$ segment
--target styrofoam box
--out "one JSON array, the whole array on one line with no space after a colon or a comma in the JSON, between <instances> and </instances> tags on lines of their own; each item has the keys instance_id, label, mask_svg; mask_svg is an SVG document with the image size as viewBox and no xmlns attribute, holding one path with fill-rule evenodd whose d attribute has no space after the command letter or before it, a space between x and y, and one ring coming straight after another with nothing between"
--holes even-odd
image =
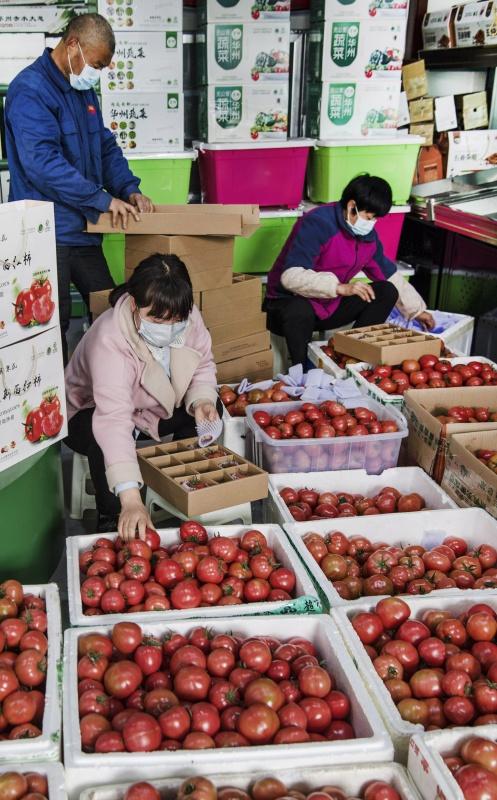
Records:
<instances>
[{"instance_id":1,"label":"styrofoam box","mask_svg":"<svg viewBox=\"0 0 497 800\"><path fill-rule=\"evenodd\" d=\"M312 341L308 346L307 356L313 365L321 369L326 373L331 375L333 378L344 379L347 375L347 371L338 366L338 364L325 354L321 348L322 346L327 345L327 340L323 341Z\"/></svg>"},{"instance_id":2,"label":"styrofoam box","mask_svg":"<svg viewBox=\"0 0 497 800\"><path fill-rule=\"evenodd\" d=\"M141 612L125 615L125 619L135 621L140 624L155 622L159 619L166 621L175 620L209 619L213 617L236 617L261 613L280 613L293 606L293 601L277 601L279 602L250 603L234 606L220 606L157 612ZM81 599L80 586L79 554L84 550L90 549L102 534L73 536L67 539L67 566L70 621L73 626L95 626L95 616L84 616ZM296 597L318 597L312 583L281 528L277 525L258 525L257 528L266 536L269 546L274 549L277 561L282 565L294 571L296 576ZM206 528L210 538L217 534L231 538L242 536L248 530L252 530L254 526L229 525ZM162 546L169 547L180 542L178 528L158 530ZM101 617L99 622L111 625L123 620L123 614L108 614Z\"/></svg>"},{"instance_id":3,"label":"styrofoam box","mask_svg":"<svg viewBox=\"0 0 497 800\"><path fill-rule=\"evenodd\" d=\"M443 761L443 757L457 755L464 741L472 736L481 735L494 741L497 739L497 730L490 733L480 734L480 727L473 730L463 728L434 731L430 737L429 746L424 737L418 736L412 737L409 744L408 763L408 772L418 787L423 800L464 800L464 794Z\"/></svg>"},{"instance_id":4,"label":"styrofoam box","mask_svg":"<svg viewBox=\"0 0 497 800\"><path fill-rule=\"evenodd\" d=\"M400 394L388 394L374 384L368 382L359 372L373 367L364 361L359 363L347 365L347 376L352 377L363 394L371 397L378 402L384 405L393 405L402 409L404 405L404 396ZM448 361L454 366L462 364L468 364L475 361L482 363L486 363L497 369L497 365L487 358L478 356L473 357L466 356L450 359L442 358L439 360Z\"/></svg>"},{"instance_id":5,"label":"styrofoam box","mask_svg":"<svg viewBox=\"0 0 497 800\"><path fill-rule=\"evenodd\" d=\"M0 771L0 779L2 774L8 771L12 771L24 773L30 771L38 773L46 777L48 782L48 792L49 800L67 800L67 795L65 785L64 769L61 763L53 762L30 764L29 768L22 762L10 762L1 764Z\"/></svg>"},{"instance_id":6,"label":"styrofoam box","mask_svg":"<svg viewBox=\"0 0 497 800\"><path fill-rule=\"evenodd\" d=\"M228 777L224 775L214 775L209 778L218 788L227 786L247 791L257 780L270 774L280 780L289 788L309 792L327 785L333 785L339 787L349 795L359 796L369 782L377 780L386 781L398 791L403 800L419 800L419 795L405 769L400 765L392 763L376 764L363 764L350 767L335 767L308 769L284 769L275 773L268 764L267 772L253 773L238 773ZM83 792L80 796L80 800L122 800L129 784L97 786ZM174 778L169 780L160 780L151 783L160 791L163 800L176 800L176 792L181 783L181 779Z\"/></svg>"},{"instance_id":7,"label":"styrofoam box","mask_svg":"<svg viewBox=\"0 0 497 800\"><path fill-rule=\"evenodd\" d=\"M0 762L2 766L8 762L23 762L24 768L28 763L30 769L33 762L58 761L60 757L61 727L61 706L62 702L60 680L62 648L62 637L60 603L58 587L52 583L40 585L23 585L24 592L33 594L44 598L46 606L48 647L45 698L45 706L42 727L42 735L31 739L5 740L0 742Z\"/></svg>"},{"instance_id":8,"label":"styrofoam box","mask_svg":"<svg viewBox=\"0 0 497 800\"><path fill-rule=\"evenodd\" d=\"M457 504L419 467L404 467L386 470L379 476L368 475L365 470L343 470L327 472L305 473L284 473L270 476L269 481L270 520L279 523L293 523L294 520L280 496L278 491L287 486L298 489L305 488L314 488L320 492L329 491L347 492L352 494L361 493L367 496L373 496L386 486L393 486L403 494L417 492L424 497L427 509L442 509L457 508ZM390 515L382 515L384 519ZM395 519L400 515L395 514Z\"/></svg>"},{"instance_id":9,"label":"styrofoam box","mask_svg":"<svg viewBox=\"0 0 497 800\"><path fill-rule=\"evenodd\" d=\"M223 748L209 750L139 753L87 754L82 751L79 724L77 682L77 650L79 637L85 635L87 629L73 629L66 631L64 655L64 759L68 791L70 796L95 783L95 773L105 782L142 780L144 775L151 780L174 774L238 774L241 763L247 772L259 770L262 764L270 762L272 772L284 766L290 761L295 768L321 766L327 763L353 765L366 758L368 762L392 761L393 747L384 725L358 674L350 657L344 648L337 627L328 615L297 616L291 615L282 617L265 616L210 620L213 631L224 631L243 636L275 636L284 641L297 634L311 640L335 678L338 687L348 694L351 702L351 720L357 735L356 739L344 741L313 742L288 745L270 745L237 748L236 754ZM146 635L162 637L166 631L186 635L195 625L191 622L163 622L142 626ZM91 629L107 635L110 628L103 626Z\"/></svg>"},{"instance_id":10,"label":"styrofoam box","mask_svg":"<svg viewBox=\"0 0 497 800\"><path fill-rule=\"evenodd\" d=\"M397 465L402 439L408 436L407 422L400 412L392 406L383 406L368 398L355 398L343 400L343 405L348 409L364 407L374 412L380 420L393 420L397 426L397 432L334 438L280 439L274 440L254 421L253 414L259 410L272 414L279 413L285 415L291 411L300 410L303 405L302 401L278 403L276 410L271 403L248 406L246 410L247 430L247 450L250 459L258 466L271 473L298 471L312 471L355 469L365 469L370 473L378 473Z\"/></svg>"},{"instance_id":11,"label":"styrofoam box","mask_svg":"<svg viewBox=\"0 0 497 800\"><path fill-rule=\"evenodd\" d=\"M430 747L436 731L425 731L421 725L413 724L402 719L386 687L374 669L373 665L351 623L350 619L360 612L372 612L379 598L370 598L354 604L337 608L331 611L332 618L336 623L359 672L380 712L393 741L395 749L395 760L405 763L407 759L409 739L416 734L421 735ZM497 595L484 591L461 592L457 595L433 598L404 596L404 601L410 606L412 619L418 619L428 608L435 607L439 610L450 610L456 617L475 603L484 602L497 611ZM483 725L473 729L476 735L484 736L489 733L497 733L497 725ZM471 729L463 728L467 733Z\"/></svg>"},{"instance_id":12,"label":"styrofoam box","mask_svg":"<svg viewBox=\"0 0 497 800\"><path fill-rule=\"evenodd\" d=\"M331 607L361 604L366 598L348 601L342 599L311 554L302 539L310 531L325 535L330 532L339 530L348 537L362 535L373 541L382 541L395 546L421 545L426 548L436 547L449 535L464 537L471 548L487 542L497 548L497 521L482 509L469 508L463 509L432 510L419 512L355 517L286 524L284 528L291 541L317 585L325 596ZM450 589L435 590L432 596L434 601L439 597L459 595L462 589ZM465 590L470 598L473 590Z\"/></svg>"}]
</instances>

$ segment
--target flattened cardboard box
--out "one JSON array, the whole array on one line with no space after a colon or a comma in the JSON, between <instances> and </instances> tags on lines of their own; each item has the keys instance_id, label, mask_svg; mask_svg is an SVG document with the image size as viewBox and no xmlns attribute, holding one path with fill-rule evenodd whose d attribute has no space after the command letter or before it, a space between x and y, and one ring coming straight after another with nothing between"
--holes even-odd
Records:
<instances>
[{"instance_id":1,"label":"flattened cardboard box","mask_svg":"<svg viewBox=\"0 0 497 800\"><path fill-rule=\"evenodd\" d=\"M218 383L233 383L246 378L252 381L269 379L273 377L273 351L268 349L264 351L221 363L216 366Z\"/></svg>"},{"instance_id":2,"label":"flattened cardboard box","mask_svg":"<svg viewBox=\"0 0 497 800\"><path fill-rule=\"evenodd\" d=\"M270 348L270 335L269 331L265 330L264 331L212 346L212 350L215 362L219 363L248 355L265 350Z\"/></svg>"},{"instance_id":3,"label":"flattened cardboard box","mask_svg":"<svg viewBox=\"0 0 497 800\"><path fill-rule=\"evenodd\" d=\"M259 226L259 206L253 205L190 204L192 205L156 205L153 213L140 215L140 221L130 218L125 233L129 235L158 234L193 236L229 236L240 235L248 238ZM116 233L120 230L113 227L111 214L108 212L101 215L96 224L87 223L87 231L91 233Z\"/></svg>"},{"instance_id":4,"label":"flattened cardboard box","mask_svg":"<svg viewBox=\"0 0 497 800\"><path fill-rule=\"evenodd\" d=\"M217 311L219 314L220 308L224 312L223 306L226 304L244 302L249 299L257 297L261 303L262 295L262 283L260 277L245 275L240 275L234 274L232 284L228 288L210 291L202 293L201 300L201 304L202 312L207 311ZM238 316L240 313L241 305L237 305ZM205 324L211 325L216 323L210 322Z\"/></svg>"},{"instance_id":5,"label":"flattened cardboard box","mask_svg":"<svg viewBox=\"0 0 497 800\"><path fill-rule=\"evenodd\" d=\"M242 307L244 316L252 318L256 316L261 310L261 297L259 293L254 296L246 298L242 297L240 301L243 306L238 305L238 300L229 299L229 303L224 303L219 306L213 306L212 308L202 309L202 297L206 294L210 294L212 290L210 292L200 292L200 302L201 314L208 329L224 324L238 325L240 318L240 308Z\"/></svg>"},{"instance_id":6,"label":"flattened cardboard box","mask_svg":"<svg viewBox=\"0 0 497 800\"><path fill-rule=\"evenodd\" d=\"M478 460L473 451L481 448L493 450L497 450L497 431L492 431L488 431L457 434L452 435L449 444L445 471L442 487L460 507L481 507L493 516L497 518L497 475Z\"/></svg>"},{"instance_id":7,"label":"flattened cardboard box","mask_svg":"<svg viewBox=\"0 0 497 800\"><path fill-rule=\"evenodd\" d=\"M377 325L351 329L344 331L337 331L334 336L336 349L340 352L371 364L380 364L395 365L400 363L405 359L416 359L425 354L441 355L442 339L408 330L387 323Z\"/></svg>"},{"instance_id":8,"label":"flattened cardboard box","mask_svg":"<svg viewBox=\"0 0 497 800\"><path fill-rule=\"evenodd\" d=\"M230 342L241 337L249 336L249 335L266 331L266 314L260 311L255 316L248 316L244 314L235 327L232 323L227 323L210 327L209 330L213 345L219 345L225 342Z\"/></svg>"},{"instance_id":9,"label":"flattened cardboard box","mask_svg":"<svg viewBox=\"0 0 497 800\"><path fill-rule=\"evenodd\" d=\"M408 391L405 395L404 415L409 424L408 453L409 462L418 464L430 475L440 441L442 425L433 415L433 411L441 413L452 406L460 405L465 406L487 407L497 412L497 387L484 387L459 387L452 389L425 389ZM449 444L453 435L472 432L497 431L497 423L448 424L446 428Z\"/></svg>"},{"instance_id":10,"label":"flattened cardboard box","mask_svg":"<svg viewBox=\"0 0 497 800\"><path fill-rule=\"evenodd\" d=\"M220 269L214 269L204 270L203 272L195 273L191 275L192 286L194 291L199 293L206 290L211 290L218 289L230 286L232 277L231 267L224 267ZM126 269L125 274L125 279L129 280L135 269Z\"/></svg>"},{"instance_id":11,"label":"flattened cardboard box","mask_svg":"<svg viewBox=\"0 0 497 800\"><path fill-rule=\"evenodd\" d=\"M109 290L104 290L90 293L90 311L94 320L103 313L110 308L109 297L112 290L108 289ZM193 292L193 298L194 304L199 308L200 298L200 292Z\"/></svg>"}]
</instances>

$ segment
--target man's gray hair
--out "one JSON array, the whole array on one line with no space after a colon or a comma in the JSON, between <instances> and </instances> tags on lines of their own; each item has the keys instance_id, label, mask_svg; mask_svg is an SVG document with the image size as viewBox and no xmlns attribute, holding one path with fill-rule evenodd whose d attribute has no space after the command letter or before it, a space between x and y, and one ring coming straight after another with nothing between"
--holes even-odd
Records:
<instances>
[{"instance_id":1,"label":"man's gray hair","mask_svg":"<svg viewBox=\"0 0 497 800\"><path fill-rule=\"evenodd\" d=\"M112 55L115 50L115 37L112 29L109 23L102 15L95 13L86 13L74 17L69 23L62 37L64 41L68 41L71 37L76 37L82 45L86 44L93 45L100 43L105 44Z\"/></svg>"}]
</instances>

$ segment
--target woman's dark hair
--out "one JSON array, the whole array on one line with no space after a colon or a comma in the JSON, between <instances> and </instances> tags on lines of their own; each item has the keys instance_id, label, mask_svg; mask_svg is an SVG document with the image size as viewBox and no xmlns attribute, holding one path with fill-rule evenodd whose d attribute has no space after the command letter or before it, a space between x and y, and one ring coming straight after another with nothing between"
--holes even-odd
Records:
<instances>
[{"instance_id":1,"label":"woman's dark hair","mask_svg":"<svg viewBox=\"0 0 497 800\"><path fill-rule=\"evenodd\" d=\"M343 191L340 203L344 211L350 200L355 201L358 211L364 211L374 214L375 217L383 217L388 213L392 205L392 191L390 186L384 179L364 173L355 178L347 185Z\"/></svg>"},{"instance_id":2,"label":"woman's dark hair","mask_svg":"<svg viewBox=\"0 0 497 800\"><path fill-rule=\"evenodd\" d=\"M156 253L143 260L136 268L128 281L114 289L109 296L110 305L114 307L118 300L127 292L131 295L139 308L151 307L149 314L155 318L186 320L193 307L193 293L191 280L187 268L181 259L171 254L167 255Z\"/></svg>"}]
</instances>

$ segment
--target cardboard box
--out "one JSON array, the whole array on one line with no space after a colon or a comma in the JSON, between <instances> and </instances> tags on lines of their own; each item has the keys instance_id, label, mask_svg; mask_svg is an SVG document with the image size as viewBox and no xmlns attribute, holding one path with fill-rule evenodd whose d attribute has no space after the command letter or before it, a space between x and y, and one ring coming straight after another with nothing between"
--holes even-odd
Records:
<instances>
[{"instance_id":1,"label":"cardboard box","mask_svg":"<svg viewBox=\"0 0 497 800\"><path fill-rule=\"evenodd\" d=\"M408 64L402 68L402 81L408 100L413 100L424 96L428 94L428 85L424 59L419 61Z\"/></svg>"},{"instance_id":2,"label":"cardboard box","mask_svg":"<svg viewBox=\"0 0 497 800\"><path fill-rule=\"evenodd\" d=\"M329 82L309 84L308 99L307 135L315 138L330 139L359 138L379 134L396 134L401 86L399 77L393 79L370 82L366 80L342 82Z\"/></svg>"},{"instance_id":3,"label":"cardboard box","mask_svg":"<svg viewBox=\"0 0 497 800\"><path fill-rule=\"evenodd\" d=\"M255 334L266 331L266 314L259 311L256 315L252 316L243 315L243 318L238 321L235 329L232 323L228 323L212 326L209 329L213 345L218 345Z\"/></svg>"},{"instance_id":4,"label":"cardboard box","mask_svg":"<svg viewBox=\"0 0 497 800\"><path fill-rule=\"evenodd\" d=\"M394 74L400 75L405 46L406 22L388 19L380 21L354 19L350 17L346 19L331 20L314 24L309 34L309 76L311 81L377 79L391 79Z\"/></svg>"},{"instance_id":5,"label":"cardboard box","mask_svg":"<svg viewBox=\"0 0 497 800\"><path fill-rule=\"evenodd\" d=\"M497 517L497 475L480 461L473 453L480 448L497 450L497 431L486 431L453 434L449 441L445 470L442 487L457 504L462 507L481 507L494 517Z\"/></svg>"},{"instance_id":6,"label":"cardboard box","mask_svg":"<svg viewBox=\"0 0 497 800\"><path fill-rule=\"evenodd\" d=\"M191 517L267 497L268 491L268 474L226 448L217 445L207 448L198 448L198 439L188 439L139 449L138 459L144 482L186 516ZM207 487L196 490L186 490L181 486L192 479L207 483ZM235 480L229 477L234 474L241 474L245 476ZM221 455L216 458L215 451L221 449ZM233 466L222 466L232 461Z\"/></svg>"},{"instance_id":7,"label":"cardboard box","mask_svg":"<svg viewBox=\"0 0 497 800\"><path fill-rule=\"evenodd\" d=\"M0 379L2 388L0 394L0 472L32 456L61 440L67 435L67 414L65 398L64 371L60 331L58 326L20 342L0 348ZM60 403L60 414L49 418L39 410L43 401L56 396Z\"/></svg>"},{"instance_id":8,"label":"cardboard box","mask_svg":"<svg viewBox=\"0 0 497 800\"><path fill-rule=\"evenodd\" d=\"M116 33L116 50L108 68L103 70L100 85L103 94L155 92L182 91L183 81L183 47L181 31L175 30L137 33L120 32Z\"/></svg>"},{"instance_id":9,"label":"cardboard box","mask_svg":"<svg viewBox=\"0 0 497 800\"><path fill-rule=\"evenodd\" d=\"M206 326L210 329L224 323L234 325L238 325L240 318L240 306L231 301L228 303L223 302L221 306L216 306L202 310L202 315ZM242 298L241 300L244 316L252 318L258 315L261 311L262 299L262 295L257 294L257 296ZM213 290L200 293L200 303L199 308L201 308L203 296L212 292Z\"/></svg>"},{"instance_id":10,"label":"cardboard box","mask_svg":"<svg viewBox=\"0 0 497 800\"><path fill-rule=\"evenodd\" d=\"M153 214L140 214L140 221L129 218L125 235L161 234L189 236L229 236L240 235L248 238L259 226L259 206L247 204L230 205L210 204L193 204L191 205L156 205ZM96 224L88 223L87 230L92 233L117 233L116 229L112 227L112 219L110 213L103 213Z\"/></svg>"},{"instance_id":11,"label":"cardboard box","mask_svg":"<svg viewBox=\"0 0 497 800\"><path fill-rule=\"evenodd\" d=\"M422 137L424 140L423 146L428 147L432 147L434 140L434 132L435 128L434 123L423 123L409 126L409 134Z\"/></svg>"},{"instance_id":12,"label":"cardboard box","mask_svg":"<svg viewBox=\"0 0 497 800\"><path fill-rule=\"evenodd\" d=\"M103 94L102 99L102 112L105 125L112 131L118 144L126 154L137 156L143 154L156 154L162 152L183 152L184 146L183 95L180 90L152 93L141 93L136 97L131 94Z\"/></svg>"},{"instance_id":13,"label":"cardboard box","mask_svg":"<svg viewBox=\"0 0 497 800\"><path fill-rule=\"evenodd\" d=\"M311 0L311 22L330 20L340 18L346 18L383 20L387 18L398 19L407 19L408 8L409 4L408 0L346 0Z\"/></svg>"},{"instance_id":14,"label":"cardboard box","mask_svg":"<svg viewBox=\"0 0 497 800\"><path fill-rule=\"evenodd\" d=\"M45 33L58 33L63 32L72 18L79 13L85 13L87 8L83 5L62 8L55 5L17 5L13 8L4 8L0 6L0 33L12 31L18 33L40 32Z\"/></svg>"},{"instance_id":15,"label":"cardboard box","mask_svg":"<svg viewBox=\"0 0 497 800\"><path fill-rule=\"evenodd\" d=\"M36 201L20 201L0 205L0 347L31 337L41 331L59 325L58 313L59 309L54 215L52 203Z\"/></svg>"},{"instance_id":16,"label":"cardboard box","mask_svg":"<svg viewBox=\"0 0 497 800\"><path fill-rule=\"evenodd\" d=\"M430 97L411 101L409 104L409 110L410 122L412 125L425 122L432 122L434 118L434 99Z\"/></svg>"},{"instance_id":17,"label":"cardboard box","mask_svg":"<svg viewBox=\"0 0 497 800\"><path fill-rule=\"evenodd\" d=\"M266 330L229 341L213 345L212 350L216 364L253 354L270 348L270 333Z\"/></svg>"},{"instance_id":18,"label":"cardboard box","mask_svg":"<svg viewBox=\"0 0 497 800\"><path fill-rule=\"evenodd\" d=\"M221 0L200 0L197 4L197 16L199 24L222 22L265 22L269 20L288 20L290 15L290 0L279 0L275 3L270 0L235 0L226 3Z\"/></svg>"},{"instance_id":19,"label":"cardboard box","mask_svg":"<svg viewBox=\"0 0 497 800\"><path fill-rule=\"evenodd\" d=\"M264 82L287 81L289 76L290 52L290 24L288 20L278 22L218 24L205 25L196 33L197 81L199 85L224 83L230 85L248 83L252 81Z\"/></svg>"},{"instance_id":20,"label":"cardboard box","mask_svg":"<svg viewBox=\"0 0 497 800\"><path fill-rule=\"evenodd\" d=\"M443 476L443 462L436 458L443 427L433 414L457 405L483 407L488 407L497 412L497 393L495 387L459 387L452 389L433 389L408 391L405 395L404 415L409 423L408 452L409 461L418 465L440 482ZM447 441L454 434L497 430L497 423L483 423L449 424L445 425Z\"/></svg>"},{"instance_id":21,"label":"cardboard box","mask_svg":"<svg viewBox=\"0 0 497 800\"><path fill-rule=\"evenodd\" d=\"M405 359L412 358L416 359L425 354L440 356L442 344L441 338L419 333L386 323L379 325L336 331L334 335L334 345L336 350L343 354L348 355L371 364L378 364L397 365Z\"/></svg>"},{"instance_id":22,"label":"cardboard box","mask_svg":"<svg viewBox=\"0 0 497 800\"><path fill-rule=\"evenodd\" d=\"M428 50L445 49L455 46L455 36L454 23L457 6L439 11L429 12L425 14L422 25L423 49Z\"/></svg>"},{"instance_id":23,"label":"cardboard box","mask_svg":"<svg viewBox=\"0 0 497 800\"><path fill-rule=\"evenodd\" d=\"M464 129L468 130L488 127L488 117L487 96L485 91L481 91L462 96L462 112Z\"/></svg>"},{"instance_id":24,"label":"cardboard box","mask_svg":"<svg viewBox=\"0 0 497 800\"><path fill-rule=\"evenodd\" d=\"M253 382L260 380L265 380L273 377L273 351L269 349L264 351L246 356L242 358L233 359L216 365L218 384L240 382L244 377Z\"/></svg>"},{"instance_id":25,"label":"cardboard box","mask_svg":"<svg viewBox=\"0 0 497 800\"><path fill-rule=\"evenodd\" d=\"M90 311L94 320L104 312L110 308L109 299L109 294L113 290L109 289L90 293ZM197 292L193 292L193 296L194 304L199 307L200 294Z\"/></svg>"},{"instance_id":26,"label":"cardboard box","mask_svg":"<svg viewBox=\"0 0 497 800\"><path fill-rule=\"evenodd\" d=\"M211 143L287 140L288 130L288 116L289 88L288 81L270 85L254 83L235 85L214 84L202 87L199 91L199 136L205 141Z\"/></svg>"},{"instance_id":27,"label":"cardboard box","mask_svg":"<svg viewBox=\"0 0 497 800\"><path fill-rule=\"evenodd\" d=\"M172 25L181 26L183 17L183 9L181 0L140 0L140 2L115 3L114 0L98 0L98 9L100 14L104 16L115 30L128 29L139 31L164 30Z\"/></svg>"},{"instance_id":28,"label":"cardboard box","mask_svg":"<svg viewBox=\"0 0 497 800\"><path fill-rule=\"evenodd\" d=\"M225 322L238 322L242 308L245 316L250 316L260 311L262 300L262 283L260 277L234 274L231 286L221 289L206 291L201 293L201 309L205 324L209 327ZM253 312L253 307L257 307L257 311Z\"/></svg>"},{"instance_id":29,"label":"cardboard box","mask_svg":"<svg viewBox=\"0 0 497 800\"><path fill-rule=\"evenodd\" d=\"M455 43L457 47L488 46L497 43L497 5L491 0L487 2L472 2L464 4L458 7L454 22L455 32Z\"/></svg>"}]
</instances>

